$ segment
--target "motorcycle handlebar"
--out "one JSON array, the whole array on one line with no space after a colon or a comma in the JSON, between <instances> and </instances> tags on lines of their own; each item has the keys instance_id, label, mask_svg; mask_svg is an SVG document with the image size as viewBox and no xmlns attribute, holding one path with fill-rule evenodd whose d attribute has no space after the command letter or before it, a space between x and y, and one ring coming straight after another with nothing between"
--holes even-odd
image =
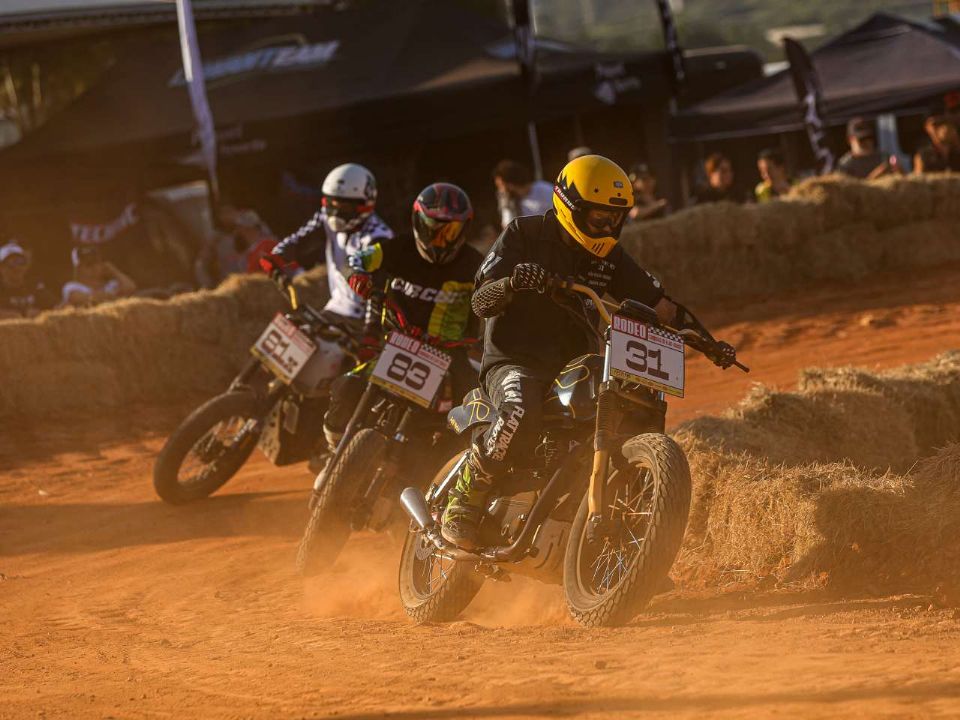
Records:
<instances>
[{"instance_id":1,"label":"motorcycle handlebar","mask_svg":"<svg viewBox=\"0 0 960 720\"><path fill-rule=\"evenodd\" d=\"M612 324L612 317L608 307L615 307L603 300L589 287L568 279L552 276L547 280L547 290L556 290L579 293L591 299L604 321L608 325ZM711 338L707 338L695 330L691 329L678 330L660 322L661 327L681 336L685 342L692 340L688 345L708 356L710 348L718 343ZM745 372L750 372L749 368L735 359L732 365Z\"/></svg>"}]
</instances>

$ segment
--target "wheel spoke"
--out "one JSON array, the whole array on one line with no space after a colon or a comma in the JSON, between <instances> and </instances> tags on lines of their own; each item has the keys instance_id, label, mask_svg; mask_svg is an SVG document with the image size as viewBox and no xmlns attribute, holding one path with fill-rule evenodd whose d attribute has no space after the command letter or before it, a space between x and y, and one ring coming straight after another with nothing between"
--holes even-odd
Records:
<instances>
[{"instance_id":1,"label":"wheel spoke","mask_svg":"<svg viewBox=\"0 0 960 720\"><path fill-rule=\"evenodd\" d=\"M610 592L626 578L643 549L648 528L654 515L654 503L656 495L656 484L652 473L645 467L629 473L618 471L611 475L609 482L607 509L607 518L614 528L595 552L583 554L584 580L590 576L589 588L596 596Z\"/></svg>"}]
</instances>

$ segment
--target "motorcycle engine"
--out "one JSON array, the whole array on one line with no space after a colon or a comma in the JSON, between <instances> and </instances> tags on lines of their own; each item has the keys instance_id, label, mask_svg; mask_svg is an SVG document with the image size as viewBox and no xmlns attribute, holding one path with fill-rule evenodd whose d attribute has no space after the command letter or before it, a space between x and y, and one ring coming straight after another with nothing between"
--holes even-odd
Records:
<instances>
[{"instance_id":1,"label":"motorcycle engine","mask_svg":"<svg viewBox=\"0 0 960 720\"><path fill-rule=\"evenodd\" d=\"M524 519L528 516L537 496L537 492L529 491L510 496L501 496L494 499L488 509L488 516L482 525L484 545L508 545L516 538Z\"/></svg>"}]
</instances>

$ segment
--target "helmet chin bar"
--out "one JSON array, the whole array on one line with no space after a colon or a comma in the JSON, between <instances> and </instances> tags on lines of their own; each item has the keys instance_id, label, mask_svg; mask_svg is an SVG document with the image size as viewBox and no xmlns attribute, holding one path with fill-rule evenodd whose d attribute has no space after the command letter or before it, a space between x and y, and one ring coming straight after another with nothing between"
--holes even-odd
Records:
<instances>
[{"instance_id":1,"label":"helmet chin bar","mask_svg":"<svg viewBox=\"0 0 960 720\"><path fill-rule=\"evenodd\" d=\"M327 220L330 227L334 232L351 232L359 228L369 214L358 215L349 218L333 215L328 215Z\"/></svg>"}]
</instances>

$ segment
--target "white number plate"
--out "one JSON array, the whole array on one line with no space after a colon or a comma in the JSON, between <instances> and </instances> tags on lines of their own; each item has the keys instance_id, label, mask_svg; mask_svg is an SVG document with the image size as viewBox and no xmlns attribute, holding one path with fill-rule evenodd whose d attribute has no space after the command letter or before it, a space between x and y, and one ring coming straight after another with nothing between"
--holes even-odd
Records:
<instances>
[{"instance_id":1,"label":"white number plate","mask_svg":"<svg viewBox=\"0 0 960 720\"><path fill-rule=\"evenodd\" d=\"M430 407L451 362L450 356L409 336L393 331L384 347L374 368L371 379L375 383L424 407Z\"/></svg>"},{"instance_id":2,"label":"white number plate","mask_svg":"<svg viewBox=\"0 0 960 720\"><path fill-rule=\"evenodd\" d=\"M290 384L317 349L316 345L292 323L282 315L278 313L252 347L250 351L284 382Z\"/></svg>"},{"instance_id":3,"label":"white number plate","mask_svg":"<svg viewBox=\"0 0 960 720\"><path fill-rule=\"evenodd\" d=\"M684 345L682 339L677 335L620 315L614 315L611 327L611 374L615 377L648 386L666 393L680 397L684 396Z\"/></svg>"}]
</instances>

